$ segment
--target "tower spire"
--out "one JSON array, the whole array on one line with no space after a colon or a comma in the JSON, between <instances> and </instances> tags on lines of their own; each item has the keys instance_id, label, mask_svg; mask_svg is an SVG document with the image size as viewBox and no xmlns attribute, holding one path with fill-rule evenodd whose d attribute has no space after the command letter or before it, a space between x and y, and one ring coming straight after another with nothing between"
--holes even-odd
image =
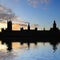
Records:
<instances>
[{"instance_id":1,"label":"tower spire","mask_svg":"<svg viewBox=\"0 0 60 60\"><path fill-rule=\"evenodd\" d=\"M12 21L10 20L8 21L7 22L7 28L10 32L12 29Z\"/></svg>"},{"instance_id":2,"label":"tower spire","mask_svg":"<svg viewBox=\"0 0 60 60\"><path fill-rule=\"evenodd\" d=\"M28 23L28 30L30 30L30 23Z\"/></svg>"},{"instance_id":3,"label":"tower spire","mask_svg":"<svg viewBox=\"0 0 60 60\"><path fill-rule=\"evenodd\" d=\"M56 28L56 23L54 19L53 28Z\"/></svg>"}]
</instances>

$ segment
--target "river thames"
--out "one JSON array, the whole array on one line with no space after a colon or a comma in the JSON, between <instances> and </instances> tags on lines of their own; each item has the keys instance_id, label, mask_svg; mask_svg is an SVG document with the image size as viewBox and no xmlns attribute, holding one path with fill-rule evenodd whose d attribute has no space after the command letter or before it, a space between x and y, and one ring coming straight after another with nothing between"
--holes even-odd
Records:
<instances>
[{"instance_id":1,"label":"river thames","mask_svg":"<svg viewBox=\"0 0 60 60\"><path fill-rule=\"evenodd\" d=\"M16 45L20 45L18 44L14 43L16 44L12 44L16 47L13 47L13 50L10 52L9 52L5 49L8 47L4 46L3 47L0 43L0 60L60 60L60 43L57 47L57 49L54 53L53 47L48 43L42 44L44 43L38 43L38 45L36 46L33 44L31 44L29 50L28 48L26 44L25 43L22 47L21 45L19 46Z\"/></svg>"}]
</instances>

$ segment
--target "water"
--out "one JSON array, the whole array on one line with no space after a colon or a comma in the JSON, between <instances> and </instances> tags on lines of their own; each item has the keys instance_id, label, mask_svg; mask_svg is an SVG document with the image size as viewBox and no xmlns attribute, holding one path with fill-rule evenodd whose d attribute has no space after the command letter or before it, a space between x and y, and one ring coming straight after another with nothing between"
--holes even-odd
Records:
<instances>
[{"instance_id":1,"label":"water","mask_svg":"<svg viewBox=\"0 0 60 60\"><path fill-rule=\"evenodd\" d=\"M0 60L60 60L60 45L58 45L58 49L54 52L51 45L47 43L45 44L40 43L36 46L35 46L32 44L29 50L27 47L23 48L14 49L10 52L8 52L4 49L0 49Z\"/></svg>"}]
</instances>

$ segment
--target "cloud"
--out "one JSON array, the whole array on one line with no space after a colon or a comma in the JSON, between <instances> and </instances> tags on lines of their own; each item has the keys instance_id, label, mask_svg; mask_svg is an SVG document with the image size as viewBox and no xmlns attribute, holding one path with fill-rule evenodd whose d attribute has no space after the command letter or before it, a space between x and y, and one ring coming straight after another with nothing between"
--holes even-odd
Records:
<instances>
[{"instance_id":1,"label":"cloud","mask_svg":"<svg viewBox=\"0 0 60 60\"><path fill-rule=\"evenodd\" d=\"M43 5L41 6L46 5L48 4L50 0L27 0L30 5L34 7L37 7L39 5Z\"/></svg>"},{"instance_id":2,"label":"cloud","mask_svg":"<svg viewBox=\"0 0 60 60\"><path fill-rule=\"evenodd\" d=\"M33 6L33 7L37 7L38 1L36 0L27 0L29 4Z\"/></svg>"},{"instance_id":3,"label":"cloud","mask_svg":"<svg viewBox=\"0 0 60 60\"><path fill-rule=\"evenodd\" d=\"M20 20L20 18L14 14L12 10L2 5L0 5L0 22L5 22L6 20L10 20L14 22L15 23L16 22L17 23L21 23L19 22L24 23L29 23L23 20Z\"/></svg>"},{"instance_id":4,"label":"cloud","mask_svg":"<svg viewBox=\"0 0 60 60\"><path fill-rule=\"evenodd\" d=\"M2 5L0 5L0 19L6 20L13 19L16 17L14 13L13 14L12 10Z\"/></svg>"},{"instance_id":5,"label":"cloud","mask_svg":"<svg viewBox=\"0 0 60 60\"><path fill-rule=\"evenodd\" d=\"M14 0L12 1L16 4L18 4L20 0Z\"/></svg>"},{"instance_id":6,"label":"cloud","mask_svg":"<svg viewBox=\"0 0 60 60\"><path fill-rule=\"evenodd\" d=\"M49 0L40 0L40 3L42 4L46 3L45 4L49 3Z\"/></svg>"}]
</instances>

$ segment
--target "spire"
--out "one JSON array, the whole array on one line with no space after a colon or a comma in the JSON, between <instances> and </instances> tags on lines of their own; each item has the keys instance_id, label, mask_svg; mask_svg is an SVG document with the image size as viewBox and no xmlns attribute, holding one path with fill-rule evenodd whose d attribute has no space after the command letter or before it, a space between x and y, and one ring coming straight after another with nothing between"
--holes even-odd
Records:
<instances>
[{"instance_id":1,"label":"spire","mask_svg":"<svg viewBox=\"0 0 60 60\"><path fill-rule=\"evenodd\" d=\"M54 19L53 28L56 28L56 23Z\"/></svg>"},{"instance_id":2,"label":"spire","mask_svg":"<svg viewBox=\"0 0 60 60\"><path fill-rule=\"evenodd\" d=\"M7 21L7 26L8 30L12 30L12 21L10 20L11 21Z\"/></svg>"},{"instance_id":3,"label":"spire","mask_svg":"<svg viewBox=\"0 0 60 60\"><path fill-rule=\"evenodd\" d=\"M30 30L30 23L28 23L28 30Z\"/></svg>"},{"instance_id":4,"label":"spire","mask_svg":"<svg viewBox=\"0 0 60 60\"><path fill-rule=\"evenodd\" d=\"M50 30L53 31L59 31L59 30L56 25L57 25L55 21L54 19L53 26Z\"/></svg>"}]
</instances>

